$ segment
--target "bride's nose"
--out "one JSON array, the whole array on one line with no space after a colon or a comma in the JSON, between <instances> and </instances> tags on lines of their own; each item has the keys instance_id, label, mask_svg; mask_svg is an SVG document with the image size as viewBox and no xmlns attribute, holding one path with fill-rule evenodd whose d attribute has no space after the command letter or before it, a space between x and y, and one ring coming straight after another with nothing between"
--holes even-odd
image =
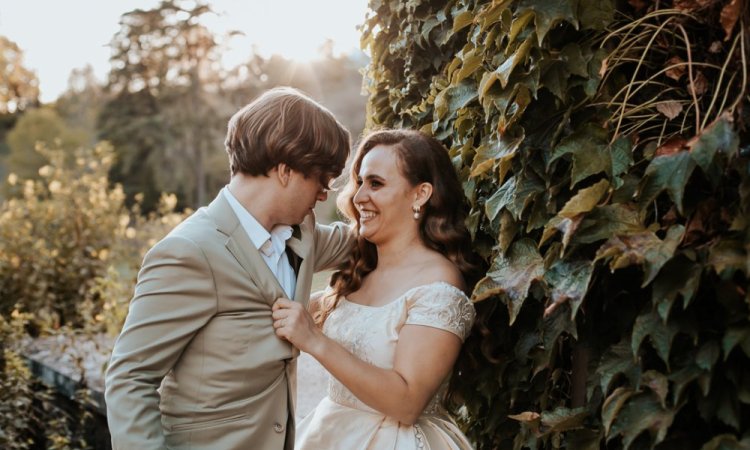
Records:
<instances>
[{"instance_id":1,"label":"bride's nose","mask_svg":"<svg viewBox=\"0 0 750 450\"><path fill-rule=\"evenodd\" d=\"M366 201L367 197L364 187L363 183L357 190L352 200L355 205L363 203Z\"/></svg>"}]
</instances>

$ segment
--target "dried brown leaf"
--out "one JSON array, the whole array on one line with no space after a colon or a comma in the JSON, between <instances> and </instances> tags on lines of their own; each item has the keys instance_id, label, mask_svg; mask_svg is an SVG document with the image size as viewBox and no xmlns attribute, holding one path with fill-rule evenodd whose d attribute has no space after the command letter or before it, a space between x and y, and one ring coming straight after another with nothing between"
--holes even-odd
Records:
<instances>
[{"instance_id":1,"label":"dried brown leaf","mask_svg":"<svg viewBox=\"0 0 750 450\"><path fill-rule=\"evenodd\" d=\"M732 0L722 8L720 15L720 22L725 33L724 41L728 41L730 39L732 32L739 18L739 15L742 10L743 5L743 0Z\"/></svg>"},{"instance_id":2,"label":"dried brown leaf","mask_svg":"<svg viewBox=\"0 0 750 450\"><path fill-rule=\"evenodd\" d=\"M688 86L688 90L691 94L695 93L697 95L701 95L706 92L708 84L707 80L701 71L697 71L692 82L689 82Z\"/></svg>"},{"instance_id":3,"label":"dried brown leaf","mask_svg":"<svg viewBox=\"0 0 750 450\"><path fill-rule=\"evenodd\" d=\"M684 66L684 60L677 56L674 56L668 60L667 65L670 66L675 66L669 68L665 73L668 77L675 80L679 80L684 74L686 70L686 66Z\"/></svg>"},{"instance_id":4,"label":"dried brown leaf","mask_svg":"<svg viewBox=\"0 0 750 450\"><path fill-rule=\"evenodd\" d=\"M599 70L598 74L600 78L603 78L607 71L608 67L608 59L606 58L602 60L601 66Z\"/></svg>"},{"instance_id":5,"label":"dried brown leaf","mask_svg":"<svg viewBox=\"0 0 750 450\"><path fill-rule=\"evenodd\" d=\"M687 142L686 140L678 136L671 138L656 150L655 156L661 156L674 154L685 149Z\"/></svg>"},{"instance_id":6,"label":"dried brown leaf","mask_svg":"<svg viewBox=\"0 0 750 450\"><path fill-rule=\"evenodd\" d=\"M665 101L657 104L656 109L665 116L671 120L678 116L683 110L682 104L676 101Z\"/></svg>"},{"instance_id":7,"label":"dried brown leaf","mask_svg":"<svg viewBox=\"0 0 750 450\"><path fill-rule=\"evenodd\" d=\"M721 0L676 0L672 3L676 9L679 9L687 12L700 10L719 2Z\"/></svg>"},{"instance_id":8,"label":"dried brown leaf","mask_svg":"<svg viewBox=\"0 0 750 450\"><path fill-rule=\"evenodd\" d=\"M639 12L646 8L647 4L645 1L641 0L628 0L628 3L634 8L636 12Z\"/></svg>"}]
</instances>

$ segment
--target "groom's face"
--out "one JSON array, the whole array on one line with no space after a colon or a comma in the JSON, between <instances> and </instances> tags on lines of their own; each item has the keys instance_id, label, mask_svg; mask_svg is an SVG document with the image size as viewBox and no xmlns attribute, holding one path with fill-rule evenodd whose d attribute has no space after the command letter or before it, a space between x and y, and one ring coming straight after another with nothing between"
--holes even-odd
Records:
<instances>
[{"instance_id":1,"label":"groom's face","mask_svg":"<svg viewBox=\"0 0 750 450\"><path fill-rule=\"evenodd\" d=\"M289 225L293 225L301 223L307 215L311 213L318 201L325 201L328 196L328 184L324 185L324 181L320 177L310 175L306 176L300 172L292 171L289 185L287 189L288 194L285 211L285 222Z\"/></svg>"}]
</instances>

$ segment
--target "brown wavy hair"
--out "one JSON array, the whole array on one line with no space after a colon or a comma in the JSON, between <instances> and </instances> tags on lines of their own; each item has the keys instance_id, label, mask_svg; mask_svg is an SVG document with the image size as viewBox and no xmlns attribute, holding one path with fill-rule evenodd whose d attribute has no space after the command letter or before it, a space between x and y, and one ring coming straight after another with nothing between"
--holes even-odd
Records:
<instances>
[{"instance_id":1,"label":"brown wavy hair","mask_svg":"<svg viewBox=\"0 0 750 450\"><path fill-rule=\"evenodd\" d=\"M329 179L337 177L341 174L350 151L350 134L330 111L297 89L286 87L277 87L267 91L235 113L229 121L225 144L229 158L231 174L241 173L253 176L265 175L280 163L284 164L308 177L317 176L325 186Z\"/></svg>"},{"instance_id":2,"label":"brown wavy hair","mask_svg":"<svg viewBox=\"0 0 750 450\"><path fill-rule=\"evenodd\" d=\"M485 263L472 251L470 235L465 224L467 207L462 188L446 148L437 140L419 131L387 129L373 132L360 141L351 167L349 180L337 200L338 207L350 222L357 223L353 230L357 236L357 243L347 261L332 275L330 284L333 289L333 294L322 299L322 304L315 316L315 321L321 326L328 314L337 306L339 299L359 289L365 276L377 267L377 247L359 235L359 213L352 200L358 189L358 176L364 156L376 146L383 145L394 149L398 156L399 170L413 187L425 181L433 186L432 195L423 207L419 225L420 238L427 247L441 253L454 263L463 275L469 291L484 273Z\"/></svg>"}]
</instances>

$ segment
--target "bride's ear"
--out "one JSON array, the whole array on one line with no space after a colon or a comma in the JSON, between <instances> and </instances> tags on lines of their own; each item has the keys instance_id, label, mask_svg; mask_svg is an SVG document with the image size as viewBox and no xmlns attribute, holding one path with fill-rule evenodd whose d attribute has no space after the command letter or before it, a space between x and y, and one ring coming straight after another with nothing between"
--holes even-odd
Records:
<instances>
[{"instance_id":1,"label":"bride's ear","mask_svg":"<svg viewBox=\"0 0 750 450\"><path fill-rule=\"evenodd\" d=\"M431 196L433 191L433 187L431 183L424 182L424 183L419 184L416 188L414 201L415 205L421 208L423 206L428 202Z\"/></svg>"}]
</instances>

